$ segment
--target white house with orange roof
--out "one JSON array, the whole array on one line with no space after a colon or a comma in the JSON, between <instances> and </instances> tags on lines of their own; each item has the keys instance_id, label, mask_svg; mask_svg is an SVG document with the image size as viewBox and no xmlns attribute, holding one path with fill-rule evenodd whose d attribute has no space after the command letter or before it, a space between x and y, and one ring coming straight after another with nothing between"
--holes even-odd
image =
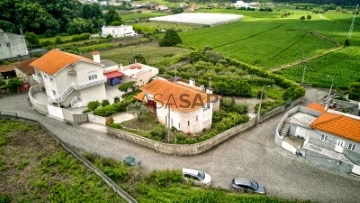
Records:
<instances>
[{"instance_id":1,"label":"white house with orange roof","mask_svg":"<svg viewBox=\"0 0 360 203\"><path fill-rule=\"evenodd\" d=\"M219 104L219 100L214 97L211 90L204 90L196 86L194 81L192 80L187 84L180 82L173 82L160 78L158 78L141 88L143 92L137 95L137 99L141 101L145 101L150 108L155 112L159 122L168 127L175 127L176 129L185 133L194 134L202 131L211 127L213 110L218 108Z\"/></svg>"},{"instance_id":2,"label":"white house with orange roof","mask_svg":"<svg viewBox=\"0 0 360 203\"><path fill-rule=\"evenodd\" d=\"M87 105L87 102L106 99L105 83L107 79L103 74L103 64L99 62L94 62L93 60L55 49L50 51L30 64L30 66L34 68L35 72L32 77L45 89L49 102L59 106L70 107L75 106L78 102L82 105Z\"/></svg>"},{"instance_id":3,"label":"white house with orange roof","mask_svg":"<svg viewBox=\"0 0 360 203\"><path fill-rule=\"evenodd\" d=\"M276 129L275 138L275 143L280 146L290 151L295 154L300 154L310 160L318 164L340 170L346 172L352 172L360 175L360 117L336 111L329 109L323 105L316 103L312 103L306 107L298 106L288 111L281 120Z\"/></svg>"}]
</instances>

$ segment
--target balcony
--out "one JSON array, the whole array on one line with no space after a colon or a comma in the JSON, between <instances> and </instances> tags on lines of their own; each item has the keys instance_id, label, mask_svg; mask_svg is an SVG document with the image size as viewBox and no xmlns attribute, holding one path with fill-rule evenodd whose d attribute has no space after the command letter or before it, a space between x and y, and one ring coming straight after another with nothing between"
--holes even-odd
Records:
<instances>
[{"instance_id":1,"label":"balcony","mask_svg":"<svg viewBox=\"0 0 360 203\"><path fill-rule=\"evenodd\" d=\"M33 79L39 84L44 84L42 77L38 76L34 74L32 74Z\"/></svg>"},{"instance_id":2,"label":"balcony","mask_svg":"<svg viewBox=\"0 0 360 203\"><path fill-rule=\"evenodd\" d=\"M75 90L79 90L94 86L105 83L107 81L106 77L103 77L102 79L91 81L84 83L78 84L74 84L74 86L73 86Z\"/></svg>"}]
</instances>

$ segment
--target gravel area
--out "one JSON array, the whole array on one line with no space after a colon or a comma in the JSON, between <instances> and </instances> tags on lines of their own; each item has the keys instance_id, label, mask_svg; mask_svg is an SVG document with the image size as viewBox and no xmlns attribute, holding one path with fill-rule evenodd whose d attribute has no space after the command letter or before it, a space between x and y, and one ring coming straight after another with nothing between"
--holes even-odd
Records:
<instances>
[{"instance_id":1,"label":"gravel area","mask_svg":"<svg viewBox=\"0 0 360 203\"><path fill-rule=\"evenodd\" d=\"M230 188L230 182L233 177L242 176L253 178L266 186L269 194L285 198L291 198L321 202L359 202L360 196L360 179L346 174L342 174L336 171L331 171L308 163L300 157L296 157L285 150L276 146L273 141L275 128L283 114L280 114L224 143L210 151L201 155L185 157L163 155L152 150L109 136L105 132L94 131L77 126L73 126L45 116L33 111L30 106L26 94L23 94L0 99L0 111L16 111L19 115L35 119L53 130L53 132L66 142L82 150L92 153L96 153L105 157L110 157L121 160L130 154L140 159L145 170L189 167L203 170L211 175L213 179L213 186L217 187ZM306 96L305 105L313 101L317 101L327 92L315 89L308 89Z\"/></svg>"}]
</instances>

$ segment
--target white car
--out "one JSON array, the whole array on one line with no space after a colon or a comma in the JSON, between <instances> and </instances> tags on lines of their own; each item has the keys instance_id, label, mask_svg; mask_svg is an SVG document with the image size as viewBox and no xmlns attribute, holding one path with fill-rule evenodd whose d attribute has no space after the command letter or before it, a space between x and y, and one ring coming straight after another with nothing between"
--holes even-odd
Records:
<instances>
[{"instance_id":1,"label":"white car","mask_svg":"<svg viewBox=\"0 0 360 203\"><path fill-rule=\"evenodd\" d=\"M182 171L183 174L185 178L192 179L206 185L210 186L211 184L211 179L210 175L207 174L203 172L198 170L192 169L183 168Z\"/></svg>"}]
</instances>

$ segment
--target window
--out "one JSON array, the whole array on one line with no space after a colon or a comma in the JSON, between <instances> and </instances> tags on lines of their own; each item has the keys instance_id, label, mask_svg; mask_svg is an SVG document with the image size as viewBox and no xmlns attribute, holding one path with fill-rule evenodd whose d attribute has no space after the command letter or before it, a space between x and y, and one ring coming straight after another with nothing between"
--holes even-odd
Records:
<instances>
[{"instance_id":1,"label":"window","mask_svg":"<svg viewBox=\"0 0 360 203\"><path fill-rule=\"evenodd\" d=\"M327 135L323 135L322 133L321 138L322 141L327 141L327 137L328 139Z\"/></svg>"},{"instance_id":2,"label":"window","mask_svg":"<svg viewBox=\"0 0 360 203\"><path fill-rule=\"evenodd\" d=\"M7 47L10 47L10 43L8 41L6 44Z\"/></svg>"},{"instance_id":3,"label":"window","mask_svg":"<svg viewBox=\"0 0 360 203\"><path fill-rule=\"evenodd\" d=\"M190 121L188 121L188 126L190 126Z\"/></svg>"},{"instance_id":4,"label":"window","mask_svg":"<svg viewBox=\"0 0 360 203\"><path fill-rule=\"evenodd\" d=\"M337 141L337 145L344 147L344 143L345 145L344 141L338 140Z\"/></svg>"},{"instance_id":5,"label":"window","mask_svg":"<svg viewBox=\"0 0 360 203\"><path fill-rule=\"evenodd\" d=\"M97 79L97 72L96 71L92 71L88 73L89 82L91 80L93 80Z\"/></svg>"},{"instance_id":6,"label":"window","mask_svg":"<svg viewBox=\"0 0 360 203\"><path fill-rule=\"evenodd\" d=\"M354 151L355 149L355 144L349 143L348 148L350 150Z\"/></svg>"},{"instance_id":7,"label":"window","mask_svg":"<svg viewBox=\"0 0 360 203\"><path fill-rule=\"evenodd\" d=\"M50 82L54 82L54 81L53 77L49 77Z\"/></svg>"}]
</instances>

